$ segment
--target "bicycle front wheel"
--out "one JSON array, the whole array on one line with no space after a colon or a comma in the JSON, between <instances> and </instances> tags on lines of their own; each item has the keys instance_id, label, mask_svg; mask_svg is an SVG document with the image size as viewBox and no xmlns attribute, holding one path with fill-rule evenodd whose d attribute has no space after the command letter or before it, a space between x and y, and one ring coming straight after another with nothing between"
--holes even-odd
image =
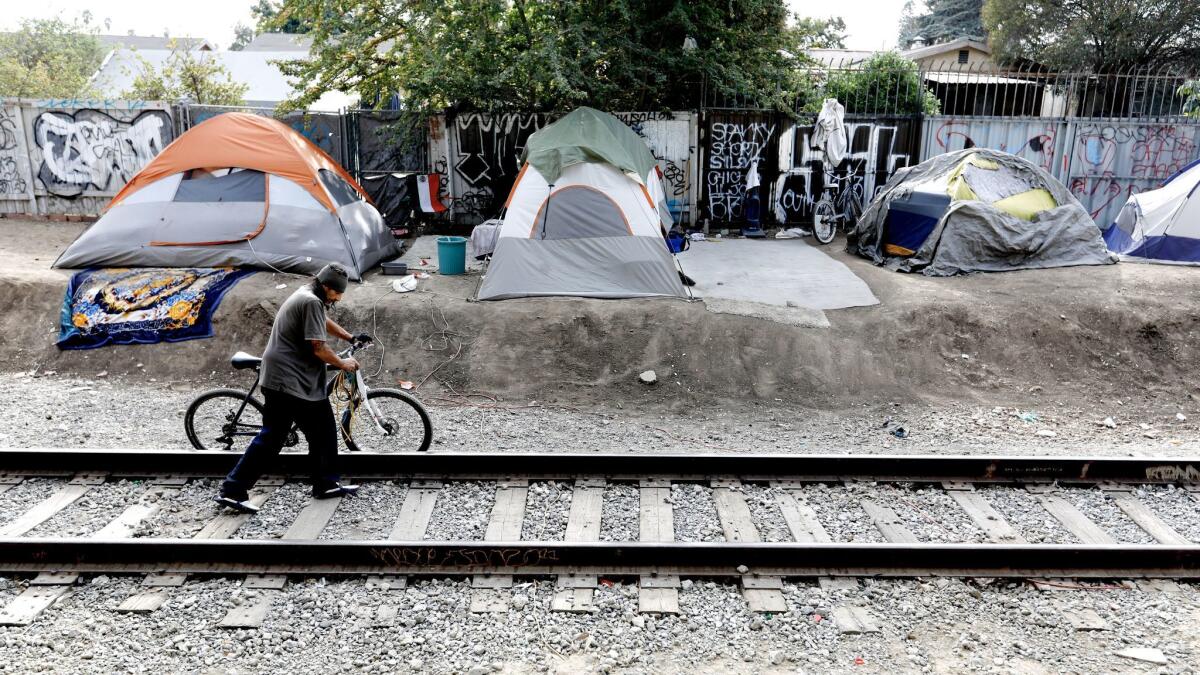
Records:
<instances>
[{"instance_id":1,"label":"bicycle front wheel","mask_svg":"<svg viewBox=\"0 0 1200 675\"><path fill-rule=\"evenodd\" d=\"M391 452L427 451L432 439L432 425L429 415L418 400L408 393L393 389L373 389L368 394L367 399L377 415L376 419L361 403L355 410L347 409L342 414L340 422L343 437L349 450Z\"/></svg>"},{"instance_id":2,"label":"bicycle front wheel","mask_svg":"<svg viewBox=\"0 0 1200 675\"><path fill-rule=\"evenodd\" d=\"M821 244L827 244L831 242L835 235L837 222L833 206L829 201L820 201L814 206L813 215L813 234L816 241Z\"/></svg>"},{"instance_id":3,"label":"bicycle front wheel","mask_svg":"<svg viewBox=\"0 0 1200 675\"><path fill-rule=\"evenodd\" d=\"M195 448L203 450L222 450L243 452L261 429L263 422L263 405L244 391L233 389L215 389L203 393L192 402L185 414L185 430L190 441Z\"/></svg>"}]
</instances>

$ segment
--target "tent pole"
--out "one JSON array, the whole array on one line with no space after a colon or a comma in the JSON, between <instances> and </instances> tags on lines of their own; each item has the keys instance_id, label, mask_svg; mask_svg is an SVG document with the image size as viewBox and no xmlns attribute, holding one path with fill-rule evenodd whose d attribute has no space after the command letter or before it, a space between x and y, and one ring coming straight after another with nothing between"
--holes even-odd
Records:
<instances>
[{"instance_id":1,"label":"tent pole","mask_svg":"<svg viewBox=\"0 0 1200 675\"><path fill-rule=\"evenodd\" d=\"M546 202L546 207L543 216L543 220L541 236L542 241L546 238L546 232L548 217L551 205L551 197L552 199L554 185L549 183L549 191Z\"/></svg>"}]
</instances>

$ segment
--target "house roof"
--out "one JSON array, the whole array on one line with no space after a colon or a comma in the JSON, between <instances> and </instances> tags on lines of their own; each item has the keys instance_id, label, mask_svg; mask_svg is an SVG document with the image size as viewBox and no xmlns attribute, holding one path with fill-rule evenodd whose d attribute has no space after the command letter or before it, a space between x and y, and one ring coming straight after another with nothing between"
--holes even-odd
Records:
<instances>
[{"instance_id":1,"label":"house roof","mask_svg":"<svg viewBox=\"0 0 1200 675\"><path fill-rule=\"evenodd\" d=\"M105 47L111 49L121 48L142 49L170 49L173 40L179 48L190 50L214 50L215 46L205 39L193 37L175 37L131 35L96 35L97 39Z\"/></svg>"},{"instance_id":2,"label":"house roof","mask_svg":"<svg viewBox=\"0 0 1200 675\"><path fill-rule=\"evenodd\" d=\"M990 55L992 51L987 44L968 38L961 38L950 42L932 45L903 51L901 55L913 61L933 57L950 52L956 52L960 50L969 48L978 50Z\"/></svg>"},{"instance_id":3,"label":"house roof","mask_svg":"<svg viewBox=\"0 0 1200 675\"><path fill-rule=\"evenodd\" d=\"M199 53L198 58L203 60L216 59L226 68L234 81L249 85L244 97L246 107L274 107L280 102L290 97L296 89L272 61L306 59L307 55L291 51L212 51ZM132 86L134 79L143 71L143 60L156 69L161 69L173 52L168 49L114 49L93 77L92 84L107 96L118 97ZM331 92L311 107L312 110L335 110L349 105L351 101L348 96Z\"/></svg>"},{"instance_id":4,"label":"house roof","mask_svg":"<svg viewBox=\"0 0 1200 675\"><path fill-rule=\"evenodd\" d=\"M300 34L276 33L260 33L254 37L252 41L245 46L243 51L274 51L309 52L312 44L311 36Z\"/></svg>"},{"instance_id":5,"label":"house roof","mask_svg":"<svg viewBox=\"0 0 1200 675\"><path fill-rule=\"evenodd\" d=\"M871 58L875 51L869 50L825 49L811 49L806 52L808 56L822 64L835 67L842 66L848 67L859 64Z\"/></svg>"}]
</instances>

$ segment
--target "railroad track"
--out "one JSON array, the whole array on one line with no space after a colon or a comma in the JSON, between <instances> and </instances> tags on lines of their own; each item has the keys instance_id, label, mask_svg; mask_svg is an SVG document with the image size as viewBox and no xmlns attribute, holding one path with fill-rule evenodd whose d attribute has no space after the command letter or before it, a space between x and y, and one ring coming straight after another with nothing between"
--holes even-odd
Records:
<instances>
[{"instance_id":1,"label":"railroad track","mask_svg":"<svg viewBox=\"0 0 1200 675\"><path fill-rule=\"evenodd\" d=\"M191 539L133 537L157 505L137 503L116 514L108 525L84 538L32 537L27 534L109 480L137 478L171 493L193 480L223 476L238 458L228 453L113 450L0 450L0 493L30 478L62 479L56 491L21 513L0 514L0 572L37 573L29 590L0 615L0 623L27 623L83 574L145 574L146 591L128 599L124 611L152 611L165 601L166 588L183 584L189 574L246 575L243 585L270 591L284 588L289 575L355 575L380 588L400 588L410 576L471 576L474 611L503 610L515 576L556 576L555 610L588 611L599 578L637 577L640 607L647 612L678 612L677 593L683 576L737 578L752 609L783 612L782 582L787 576L824 578L944 576L1033 578L1200 579L1200 549L1133 493L1138 486L1174 484L1187 492L1200 510L1200 458L965 457L961 456L521 454L355 454L343 456L344 473L358 481L405 481L408 487L389 537L370 541L318 540L341 500L313 501L302 509L281 539L231 540L248 516L217 512ZM864 498L860 505L883 541L876 543L841 543L830 536L804 492L816 483L851 488L863 484L921 485L944 491L980 531L982 543L929 543L920 539L894 509ZM494 482L495 496L482 541L431 541L424 538L443 486L462 481ZM1079 544L1032 544L990 504L986 493L993 488L1016 490L1040 503ZM570 511L561 541L521 541L530 485L541 480L571 485ZM710 490L724 542L676 541L673 484L701 484ZM1124 544L1063 497L1061 490L1097 488L1155 544ZM606 488L634 484L638 493L638 541L599 541ZM742 490L768 485L792 542L764 541ZM304 455L284 454L277 463L280 474L263 480L254 498L261 504L291 476L303 476L308 466ZM266 606L246 609L228 625L257 625Z\"/></svg>"}]
</instances>

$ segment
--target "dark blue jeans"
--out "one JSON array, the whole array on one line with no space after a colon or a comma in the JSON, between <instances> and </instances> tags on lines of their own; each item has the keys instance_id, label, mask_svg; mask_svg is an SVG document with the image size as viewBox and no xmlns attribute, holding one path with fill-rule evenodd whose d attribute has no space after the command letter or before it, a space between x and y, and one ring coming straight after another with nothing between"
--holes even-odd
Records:
<instances>
[{"instance_id":1,"label":"dark blue jeans","mask_svg":"<svg viewBox=\"0 0 1200 675\"><path fill-rule=\"evenodd\" d=\"M222 493L232 497L245 498L246 492L257 482L280 452L293 424L297 425L307 441L313 486L326 487L341 480L336 470L337 448L337 431L332 409L328 400L308 401L285 393L263 389L264 402L263 427L223 483Z\"/></svg>"}]
</instances>

